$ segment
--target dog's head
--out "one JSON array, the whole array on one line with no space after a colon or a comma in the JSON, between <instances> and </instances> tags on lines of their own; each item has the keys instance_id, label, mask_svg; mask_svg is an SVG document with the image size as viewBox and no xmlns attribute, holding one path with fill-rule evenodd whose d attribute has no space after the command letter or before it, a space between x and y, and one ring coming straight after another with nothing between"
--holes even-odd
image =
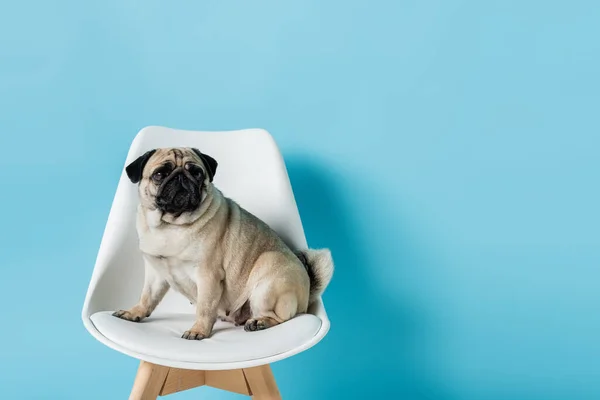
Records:
<instances>
[{"instance_id":1,"label":"dog's head","mask_svg":"<svg viewBox=\"0 0 600 400\"><path fill-rule=\"evenodd\" d=\"M217 160L195 148L182 148L162 148L149 151L138 158L126 167L126 172L132 183L139 183L140 200L144 206L157 209L176 218L187 212L192 212L199 208L203 200L203 193L213 180L217 167Z\"/></svg>"}]
</instances>

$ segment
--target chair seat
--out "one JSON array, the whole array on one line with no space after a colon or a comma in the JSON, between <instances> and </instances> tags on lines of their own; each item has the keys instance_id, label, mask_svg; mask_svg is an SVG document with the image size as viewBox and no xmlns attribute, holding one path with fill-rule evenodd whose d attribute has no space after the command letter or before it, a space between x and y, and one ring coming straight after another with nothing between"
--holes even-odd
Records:
<instances>
[{"instance_id":1,"label":"chair seat","mask_svg":"<svg viewBox=\"0 0 600 400\"><path fill-rule=\"evenodd\" d=\"M193 314L156 313L142 322L136 323L113 317L109 311L102 311L92 315L90 319L98 331L105 337L123 348L135 353L143 354L160 359L178 362L201 363L226 363L245 362L274 356L297 348L314 339L321 328L322 322L317 316L310 314L302 314L284 323L262 331L252 332L245 332L243 327L236 327L232 324L220 321L216 323L211 337L200 341L182 339L181 335L193 325L195 318Z\"/></svg>"}]
</instances>

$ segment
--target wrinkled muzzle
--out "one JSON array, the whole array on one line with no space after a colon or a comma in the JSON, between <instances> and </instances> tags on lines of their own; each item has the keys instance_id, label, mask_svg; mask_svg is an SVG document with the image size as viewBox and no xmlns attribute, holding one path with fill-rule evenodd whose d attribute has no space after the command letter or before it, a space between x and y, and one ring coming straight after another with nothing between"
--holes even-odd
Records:
<instances>
[{"instance_id":1,"label":"wrinkled muzzle","mask_svg":"<svg viewBox=\"0 0 600 400\"><path fill-rule=\"evenodd\" d=\"M162 183L158 190L156 198L156 204L159 209L164 212L174 214L179 214L197 209L201 201L201 181L197 180L186 170L178 168Z\"/></svg>"}]
</instances>

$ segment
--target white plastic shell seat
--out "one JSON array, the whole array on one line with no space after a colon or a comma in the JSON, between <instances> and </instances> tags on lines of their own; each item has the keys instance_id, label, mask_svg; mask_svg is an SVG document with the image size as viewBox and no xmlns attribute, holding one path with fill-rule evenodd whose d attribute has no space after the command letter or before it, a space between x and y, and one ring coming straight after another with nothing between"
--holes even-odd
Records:
<instances>
[{"instance_id":1,"label":"white plastic shell seat","mask_svg":"<svg viewBox=\"0 0 600 400\"><path fill-rule=\"evenodd\" d=\"M82 311L82 319L87 330L99 341L113 349L143 361L174 368L205 370L226 370L252 367L273 363L310 348L325 336L330 326L322 301L316 302L309 311L273 328L256 332L247 332L228 323L218 322L211 337L200 341L185 340L180 337L194 323L194 309L182 295L171 289L151 316L140 323L129 322L112 316L112 311L129 308L138 302L144 279L144 269L135 226L135 217L138 200L137 187L129 181L123 169L106 226ZM213 183L228 196L271 226L293 249L308 248L302 225L283 159L273 139L268 132L258 129L220 132L203 132L178 130L161 127L147 127L140 131L132 142L124 167L148 150L163 147L195 147L215 158L219 164Z\"/></svg>"}]
</instances>

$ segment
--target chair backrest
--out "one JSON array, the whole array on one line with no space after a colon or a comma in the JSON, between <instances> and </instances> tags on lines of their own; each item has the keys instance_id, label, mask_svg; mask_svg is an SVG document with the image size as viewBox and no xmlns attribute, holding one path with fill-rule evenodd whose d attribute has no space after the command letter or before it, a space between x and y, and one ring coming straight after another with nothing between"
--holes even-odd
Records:
<instances>
[{"instance_id":1,"label":"chair backrest","mask_svg":"<svg viewBox=\"0 0 600 400\"><path fill-rule=\"evenodd\" d=\"M125 163L127 165L148 150L161 147L195 147L219 161L214 183L226 196L235 200L243 207L267 223L293 248L307 248L306 239L283 159L272 137L266 131L257 129L221 132L205 132L177 130L161 127L149 127L143 129L134 139ZM136 208L139 203L136 185L132 184L123 171L108 219L84 306L83 319L98 311L102 311L129 308L137 302L143 285L144 273L143 261L138 246L135 218ZM158 308L170 312L194 312L189 304L181 295L170 291Z\"/></svg>"}]
</instances>

